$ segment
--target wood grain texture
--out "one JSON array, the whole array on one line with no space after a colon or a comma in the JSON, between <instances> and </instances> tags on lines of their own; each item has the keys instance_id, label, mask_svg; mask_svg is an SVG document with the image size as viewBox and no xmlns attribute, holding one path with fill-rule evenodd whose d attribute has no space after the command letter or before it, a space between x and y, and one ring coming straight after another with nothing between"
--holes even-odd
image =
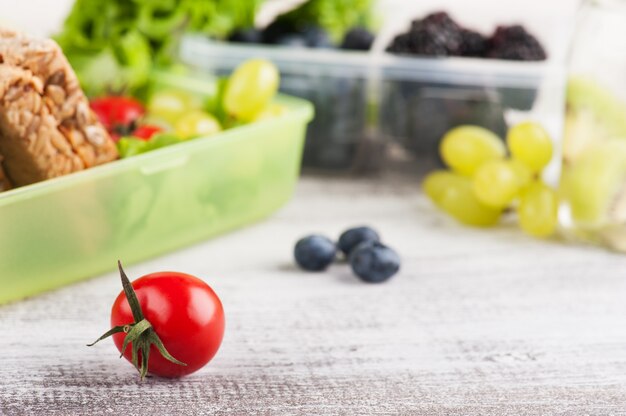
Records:
<instances>
[{"instance_id":1,"label":"wood grain texture","mask_svg":"<svg viewBox=\"0 0 626 416\"><path fill-rule=\"evenodd\" d=\"M129 364L118 358L111 340L91 348L84 347L108 327L108 309L121 287L117 275L111 274L0 309L0 414L243 415L626 415L626 257L591 248L525 238L512 226L486 231L462 228L436 212L420 194L417 181L388 176L384 180L304 179L292 204L260 225L127 269L131 279L152 271L167 269L184 271L204 277L222 298L227 316L227 332L221 349L212 364L192 376L176 381L151 378L142 383ZM292 266L291 247L299 236L314 231L336 236L346 225L374 224L404 258L402 273L385 285L365 285L351 276L347 265L333 266L327 274L304 274Z\"/></svg>"}]
</instances>

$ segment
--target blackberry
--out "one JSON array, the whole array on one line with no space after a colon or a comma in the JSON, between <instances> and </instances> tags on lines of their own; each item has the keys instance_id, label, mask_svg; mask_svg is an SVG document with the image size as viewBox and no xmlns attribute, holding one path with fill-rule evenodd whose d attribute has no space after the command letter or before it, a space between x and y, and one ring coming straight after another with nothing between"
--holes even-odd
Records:
<instances>
[{"instance_id":1,"label":"blackberry","mask_svg":"<svg viewBox=\"0 0 626 416\"><path fill-rule=\"evenodd\" d=\"M359 27L355 27L347 32L341 45L341 49L356 50L363 50L365 51L370 49L373 43L375 38L373 34L365 28Z\"/></svg>"},{"instance_id":2,"label":"blackberry","mask_svg":"<svg viewBox=\"0 0 626 416\"><path fill-rule=\"evenodd\" d=\"M418 25L432 25L437 26L444 30L455 31L461 30L459 26L446 12L436 12L428 15L422 19L413 21L413 26Z\"/></svg>"},{"instance_id":3,"label":"blackberry","mask_svg":"<svg viewBox=\"0 0 626 416\"><path fill-rule=\"evenodd\" d=\"M489 41L490 50L487 57L499 59L527 61L534 61L545 60L547 56L545 51L540 42L521 25L515 25L511 26L499 26Z\"/></svg>"},{"instance_id":4,"label":"blackberry","mask_svg":"<svg viewBox=\"0 0 626 416\"><path fill-rule=\"evenodd\" d=\"M409 53L410 49L410 44L409 40L410 38L409 34L400 34L395 37L387 48L386 51L394 53Z\"/></svg>"},{"instance_id":5,"label":"blackberry","mask_svg":"<svg viewBox=\"0 0 626 416\"><path fill-rule=\"evenodd\" d=\"M427 28L421 28L407 33L396 36L388 49L389 52L396 53L421 55L432 56L445 56L449 55L449 50L445 43L435 34Z\"/></svg>"},{"instance_id":6,"label":"blackberry","mask_svg":"<svg viewBox=\"0 0 626 416\"><path fill-rule=\"evenodd\" d=\"M387 50L394 53L403 53L432 56L444 56L457 55L462 41L461 27L452 20L448 14L444 12L432 13L421 20L414 20L411 25L409 32L396 36Z\"/></svg>"},{"instance_id":7,"label":"blackberry","mask_svg":"<svg viewBox=\"0 0 626 416\"><path fill-rule=\"evenodd\" d=\"M466 29L462 29L461 34L461 43L459 49L459 53L461 56L472 57L483 57L487 54L489 44L487 38L480 33L472 30Z\"/></svg>"}]
</instances>

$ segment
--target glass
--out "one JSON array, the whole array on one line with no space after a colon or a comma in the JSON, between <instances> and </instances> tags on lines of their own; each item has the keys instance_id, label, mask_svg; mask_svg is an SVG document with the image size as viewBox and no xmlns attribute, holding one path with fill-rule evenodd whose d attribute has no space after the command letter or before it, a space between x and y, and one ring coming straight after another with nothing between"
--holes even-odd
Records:
<instances>
[{"instance_id":1,"label":"glass","mask_svg":"<svg viewBox=\"0 0 626 416\"><path fill-rule=\"evenodd\" d=\"M561 180L561 189L565 204L561 213L561 219L564 226L574 237L589 240L619 251L626 251L626 0L605 1L587 1L582 4L570 58L566 116L563 145L563 174Z\"/></svg>"}]
</instances>

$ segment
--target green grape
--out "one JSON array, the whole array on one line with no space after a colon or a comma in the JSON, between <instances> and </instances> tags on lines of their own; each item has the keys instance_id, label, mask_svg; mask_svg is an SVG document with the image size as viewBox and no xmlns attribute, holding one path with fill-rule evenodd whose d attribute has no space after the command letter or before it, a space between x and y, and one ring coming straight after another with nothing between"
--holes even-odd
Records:
<instances>
[{"instance_id":1,"label":"green grape","mask_svg":"<svg viewBox=\"0 0 626 416\"><path fill-rule=\"evenodd\" d=\"M553 152L553 144L549 135L541 125L533 122L523 122L512 127L507 134L507 143L510 151L513 158L525 164L534 172L539 172L548 165L552 158Z\"/></svg>"},{"instance_id":2,"label":"green grape","mask_svg":"<svg viewBox=\"0 0 626 416\"><path fill-rule=\"evenodd\" d=\"M275 65L266 60L258 59L254 59L245 62L236 69L229 79L227 83L224 95L224 106L227 112L238 119L244 121L253 121L268 105L277 93L280 78L278 70Z\"/></svg>"},{"instance_id":3,"label":"green grape","mask_svg":"<svg viewBox=\"0 0 626 416\"><path fill-rule=\"evenodd\" d=\"M210 114L200 110L195 110L181 117L175 124L175 132L177 136L184 140L201 136L210 136L222 130L219 122L215 117Z\"/></svg>"},{"instance_id":4,"label":"green grape","mask_svg":"<svg viewBox=\"0 0 626 416\"><path fill-rule=\"evenodd\" d=\"M152 120L161 120L171 125L175 125L179 118L190 111L198 108L195 98L190 95L178 90L164 90L153 93L147 105L148 115Z\"/></svg>"},{"instance_id":5,"label":"green grape","mask_svg":"<svg viewBox=\"0 0 626 416\"><path fill-rule=\"evenodd\" d=\"M442 210L463 224L480 227L487 227L495 225L498 221L501 215L501 210L491 208L483 204L477 199L472 190L472 184L470 179L461 175L452 172L444 171L437 171L427 176L423 183L423 187L424 191L435 204Z\"/></svg>"},{"instance_id":6,"label":"green grape","mask_svg":"<svg viewBox=\"0 0 626 416\"><path fill-rule=\"evenodd\" d=\"M463 178L457 174L446 170L440 170L431 173L426 177L422 184L422 187L427 196L441 209L447 193L451 188L458 187L463 182L465 178Z\"/></svg>"},{"instance_id":7,"label":"green grape","mask_svg":"<svg viewBox=\"0 0 626 416\"><path fill-rule=\"evenodd\" d=\"M514 159L507 160L507 162L515 172L516 176L517 176L520 188L526 187L533 179L533 173L528 166L519 161Z\"/></svg>"},{"instance_id":8,"label":"green grape","mask_svg":"<svg viewBox=\"0 0 626 416\"><path fill-rule=\"evenodd\" d=\"M539 237L549 237L555 233L558 223L558 198L555 191L543 183L537 181L529 185L522 193L518 210L518 219L520 227L524 232L532 236Z\"/></svg>"},{"instance_id":9,"label":"green grape","mask_svg":"<svg viewBox=\"0 0 626 416\"><path fill-rule=\"evenodd\" d=\"M573 218L578 225L588 228L598 227L626 221L626 213L623 207L624 194L626 182L626 140L614 139L601 142L584 153L569 167L565 170L561 183L563 194L569 204Z\"/></svg>"},{"instance_id":10,"label":"green grape","mask_svg":"<svg viewBox=\"0 0 626 416\"><path fill-rule=\"evenodd\" d=\"M483 203L494 208L505 208L511 204L518 195L523 185L527 183L530 179L530 174L526 175L527 171L525 171L518 165L507 160L495 160L486 163L478 169L473 179L473 190L478 199Z\"/></svg>"},{"instance_id":11,"label":"green grape","mask_svg":"<svg viewBox=\"0 0 626 416\"><path fill-rule=\"evenodd\" d=\"M287 112L287 108L281 104L273 103L267 107L260 113L256 117L254 121L258 121L270 119L279 117L283 115Z\"/></svg>"},{"instance_id":12,"label":"green grape","mask_svg":"<svg viewBox=\"0 0 626 416\"><path fill-rule=\"evenodd\" d=\"M444 161L452 170L463 175L469 176L473 175L480 166L489 161L503 158L506 153L506 148L502 140L495 134L484 128L476 126L460 126L449 131L443 138L440 145L440 150L441 156Z\"/></svg>"}]
</instances>

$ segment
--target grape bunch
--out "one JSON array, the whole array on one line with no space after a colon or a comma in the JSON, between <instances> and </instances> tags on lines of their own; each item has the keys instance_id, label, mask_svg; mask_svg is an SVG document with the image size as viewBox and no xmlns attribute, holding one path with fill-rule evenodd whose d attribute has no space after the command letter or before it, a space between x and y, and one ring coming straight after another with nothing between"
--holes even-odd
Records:
<instances>
[{"instance_id":1,"label":"grape bunch","mask_svg":"<svg viewBox=\"0 0 626 416\"><path fill-rule=\"evenodd\" d=\"M221 129L220 122L227 124L236 122L243 123L248 123L280 114L277 108L282 106L273 102L278 91L280 80L279 70L272 62L262 59L250 59L240 64L228 78L222 80L221 85L200 85L200 89L213 90L215 97L203 96L199 99L194 94L187 91L166 89L154 92L148 103L148 111L149 115L176 128L184 138L195 136L208 133L202 129L215 133ZM201 96L203 91L196 91Z\"/></svg>"},{"instance_id":2,"label":"grape bunch","mask_svg":"<svg viewBox=\"0 0 626 416\"><path fill-rule=\"evenodd\" d=\"M423 183L424 192L439 208L463 224L479 227L488 227L497 224L504 213L516 209L519 227L529 235L545 238L556 233L558 200L557 193L541 180L541 172L552 159L553 147L551 138L541 126L533 122L523 122L509 129L506 139L507 147L501 139L489 130L476 126L460 126L449 131L443 138L440 145L441 157L450 169L436 171L428 175Z\"/></svg>"}]
</instances>

